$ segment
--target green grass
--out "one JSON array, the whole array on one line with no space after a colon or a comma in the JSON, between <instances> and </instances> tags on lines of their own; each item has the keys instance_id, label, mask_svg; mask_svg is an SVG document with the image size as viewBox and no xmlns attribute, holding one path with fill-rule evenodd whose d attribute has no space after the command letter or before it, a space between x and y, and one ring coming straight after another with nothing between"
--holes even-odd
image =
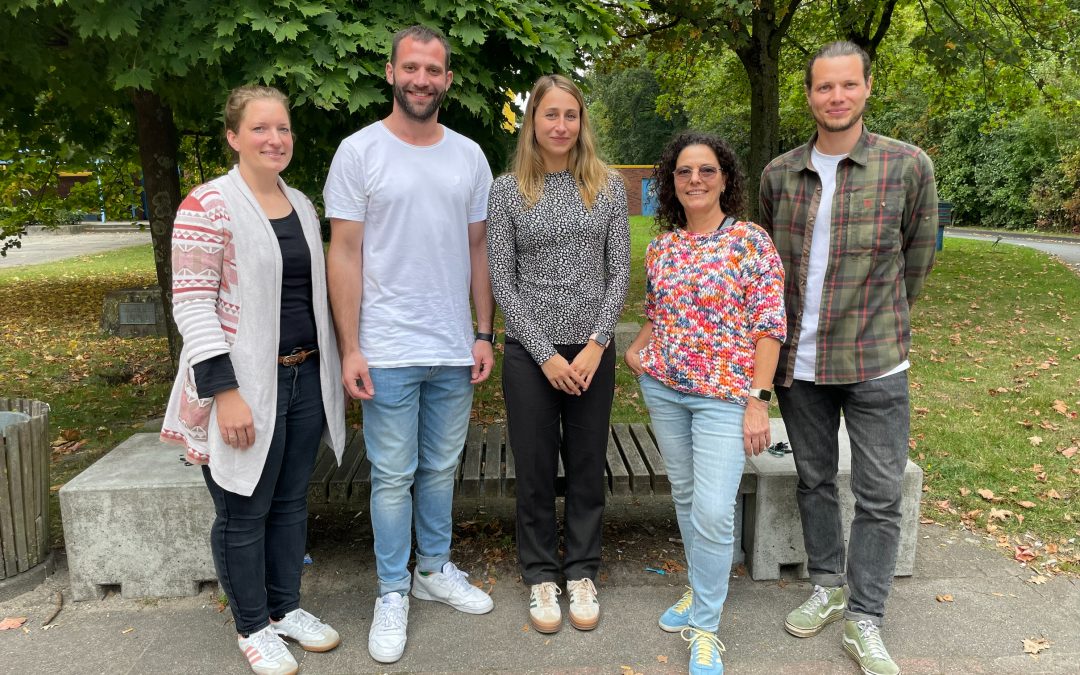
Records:
<instances>
[{"instance_id":1,"label":"green grass","mask_svg":"<svg viewBox=\"0 0 1080 675\"><path fill-rule=\"evenodd\" d=\"M925 469L924 519L965 524L998 537L1011 556L1018 545L1030 546L1037 566L1056 558L1065 570L1078 571L1076 538L1080 536L1080 515L1075 510L1080 491L1080 452L1069 450L1080 445L1080 319L1080 277L1046 256L1030 249L949 238L913 315L911 458ZM172 376L165 339L124 339L101 335L98 328L103 296L112 289L155 284L152 255L149 245L53 263L0 271L0 326L5 339L0 361L4 384L0 396L44 399L52 405L52 435L71 437L55 447L52 482L58 486L141 427L145 420L162 414ZM643 250L655 233L649 218L632 218L632 281L622 320L640 322L644 295ZM619 358L613 420L640 421L648 418L636 384ZM505 419L497 358L494 376L477 389L474 420L485 424ZM980 489L994 493L991 500L979 495Z\"/></svg>"}]
</instances>

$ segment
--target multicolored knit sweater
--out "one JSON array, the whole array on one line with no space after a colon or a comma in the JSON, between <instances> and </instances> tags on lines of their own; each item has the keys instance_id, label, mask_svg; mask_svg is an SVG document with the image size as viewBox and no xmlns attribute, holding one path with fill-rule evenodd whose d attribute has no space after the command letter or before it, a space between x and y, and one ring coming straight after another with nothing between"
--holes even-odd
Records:
<instances>
[{"instance_id":1,"label":"multicolored knit sweater","mask_svg":"<svg viewBox=\"0 0 1080 675\"><path fill-rule=\"evenodd\" d=\"M698 235L680 228L657 236L647 248L645 261L647 278L645 315L653 324L652 338L640 354L643 369L660 382L676 390L744 405L753 373L756 342L767 336L783 342L787 334L783 298L783 266L772 242L763 229L751 222L727 220L717 231Z\"/></svg>"}]
</instances>

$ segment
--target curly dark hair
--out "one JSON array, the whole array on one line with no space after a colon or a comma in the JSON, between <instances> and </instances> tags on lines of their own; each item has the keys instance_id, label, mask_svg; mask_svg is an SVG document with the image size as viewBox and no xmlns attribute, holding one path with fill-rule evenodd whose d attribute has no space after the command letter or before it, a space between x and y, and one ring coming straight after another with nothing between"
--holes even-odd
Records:
<instances>
[{"instance_id":1,"label":"curly dark hair","mask_svg":"<svg viewBox=\"0 0 1080 675\"><path fill-rule=\"evenodd\" d=\"M715 154L725 181L725 190L720 197L720 207L725 214L738 217L744 206L745 177L740 167L739 160L727 142L712 134L694 131L685 131L676 135L665 147L653 171L653 177L657 199L656 223L661 230L671 230L686 226L686 216L675 190L674 172L679 154L688 146L701 145L709 147Z\"/></svg>"}]
</instances>

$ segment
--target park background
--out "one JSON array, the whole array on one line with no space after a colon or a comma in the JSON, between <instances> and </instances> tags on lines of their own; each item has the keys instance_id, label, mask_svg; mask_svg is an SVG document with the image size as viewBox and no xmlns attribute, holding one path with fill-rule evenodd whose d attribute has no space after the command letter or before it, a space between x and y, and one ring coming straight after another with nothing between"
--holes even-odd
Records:
<instances>
[{"instance_id":1,"label":"park background","mask_svg":"<svg viewBox=\"0 0 1080 675\"><path fill-rule=\"evenodd\" d=\"M1080 30L1076 2L922 0L650 2L480 1L358 4L332 0L117 2L19 0L0 8L0 215L6 247L30 226L52 227L103 212L112 220L146 216L154 245L45 265L0 270L1 396L43 399L53 405L53 492L109 449L162 414L179 344L178 337L123 339L99 331L103 295L118 288L169 284L169 229L182 193L226 168L220 107L230 87L255 80L281 87L295 103L296 154L285 178L318 201L332 153L343 136L387 114L390 96L382 75L393 28L418 22L441 27L452 42L455 80L440 120L481 142L496 173L507 165L519 97L544 72L572 73L583 83L603 154L613 164L651 164L673 130L690 127L717 132L735 145L754 184L766 160L807 140L812 130L802 87L802 65L820 42L851 38L874 55L874 93L866 109L869 129L922 146L934 160L941 197L952 202L957 225L1080 234ZM1034 251L949 239L914 314L912 459L925 470L923 522L963 523L1042 575L1078 570L1076 498L1079 491L1080 279L1065 266ZM634 277L623 319L640 320L643 289L642 253L654 230L648 218L633 221ZM614 421L640 421L647 416L631 377L620 367ZM497 375L478 390L474 416L480 424L504 417ZM92 176L61 197L60 174ZM56 545L62 545L59 523L52 528Z\"/></svg>"}]
</instances>

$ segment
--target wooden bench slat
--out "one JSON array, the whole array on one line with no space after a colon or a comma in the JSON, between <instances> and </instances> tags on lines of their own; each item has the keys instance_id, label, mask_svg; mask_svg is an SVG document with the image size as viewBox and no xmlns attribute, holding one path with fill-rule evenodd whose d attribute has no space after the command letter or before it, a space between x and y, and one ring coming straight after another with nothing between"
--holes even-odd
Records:
<instances>
[{"instance_id":1,"label":"wooden bench slat","mask_svg":"<svg viewBox=\"0 0 1080 675\"><path fill-rule=\"evenodd\" d=\"M349 499L349 489L355 474L359 468L366 454L364 449L362 433L356 431L344 451L341 464L330 477L328 488L328 502L333 503L347 503Z\"/></svg>"},{"instance_id":2,"label":"wooden bench slat","mask_svg":"<svg viewBox=\"0 0 1080 675\"><path fill-rule=\"evenodd\" d=\"M512 448L509 437L509 430L507 429L505 440L505 465L503 483L503 497L516 497L516 466Z\"/></svg>"},{"instance_id":3,"label":"wooden bench slat","mask_svg":"<svg viewBox=\"0 0 1080 675\"><path fill-rule=\"evenodd\" d=\"M359 467L354 474L350 485L348 503L352 505L357 505L367 503L370 497L370 483L371 465L365 450L362 455ZM363 444L363 438L361 433L359 442Z\"/></svg>"},{"instance_id":4,"label":"wooden bench slat","mask_svg":"<svg viewBox=\"0 0 1080 675\"><path fill-rule=\"evenodd\" d=\"M612 432L624 459L629 473L629 482L631 491L637 494L648 494L651 489L651 475L640 453L627 424L612 424Z\"/></svg>"},{"instance_id":5,"label":"wooden bench slat","mask_svg":"<svg viewBox=\"0 0 1080 675\"><path fill-rule=\"evenodd\" d=\"M481 468L483 444L483 433L481 427L470 424L464 450L464 456L461 462L461 477L459 483L459 495L467 497L478 497L480 490Z\"/></svg>"},{"instance_id":6,"label":"wooden bench slat","mask_svg":"<svg viewBox=\"0 0 1080 675\"><path fill-rule=\"evenodd\" d=\"M654 442L650 431L644 423L633 423L629 425L631 433L640 449L652 478L652 489L654 494L670 494L671 489L663 457Z\"/></svg>"},{"instance_id":7,"label":"wooden bench slat","mask_svg":"<svg viewBox=\"0 0 1080 675\"><path fill-rule=\"evenodd\" d=\"M330 448L321 444L309 485L308 496L310 503L327 503L328 480L337 468L337 460Z\"/></svg>"},{"instance_id":8,"label":"wooden bench slat","mask_svg":"<svg viewBox=\"0 0 1080 675\"><path fill-rule=\"evenodd\" d=\"M485 436L485 448L483 466L483 480L481 484L481 494L488 497L496 497L500 495L501 489L503 430L503 426L494 424L487 428Z\"/></svg>"},{"instance_id":9,"label":"wooden bench slat","mask_svg":"<svg viewBox=\"0 0 1080 675\"><path fill-rule=\"evenodd\" d=\"M606 454L607 463L610 480L610 489L613 494L618 495L629 494L631 490L630 485L629 473L616 444L613 433L609 429Z\"/></svg>"}]
</instances>

